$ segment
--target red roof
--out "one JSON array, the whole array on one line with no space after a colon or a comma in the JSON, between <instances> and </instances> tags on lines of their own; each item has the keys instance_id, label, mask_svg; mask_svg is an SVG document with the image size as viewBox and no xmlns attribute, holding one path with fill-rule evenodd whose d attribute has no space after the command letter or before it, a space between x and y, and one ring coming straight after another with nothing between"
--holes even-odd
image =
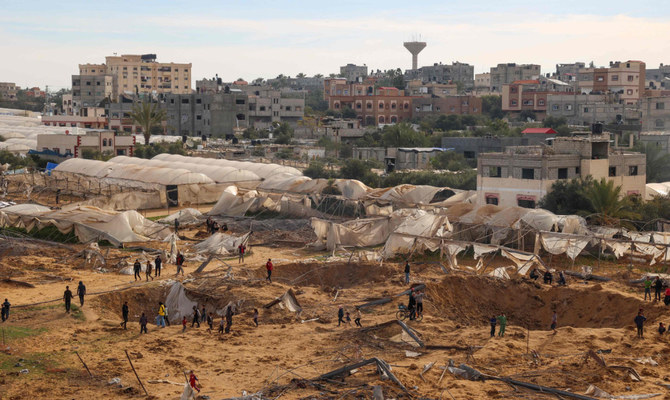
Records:
<instances>
[{"instance_id":1,"label":"red roof","mask_svg":"<svg viewBox=\"0 0 670 400\"><path fill-rule=\"evenodd\" d=\"M557 134L557 133L554 129L550 128L528 128L524 130L523 129L522 134Z\"/></svg>"}]
</instances>

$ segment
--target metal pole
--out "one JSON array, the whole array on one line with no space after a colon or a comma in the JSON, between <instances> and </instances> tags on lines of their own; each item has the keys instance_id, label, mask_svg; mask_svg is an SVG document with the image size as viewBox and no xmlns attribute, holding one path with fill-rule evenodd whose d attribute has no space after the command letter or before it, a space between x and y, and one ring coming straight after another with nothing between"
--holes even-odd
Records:
<instances>
[{"instance_id":1,"label":"metal pole","mask_svg":"<svg viewBox=\"0 0 670 400\"><path fill-rule=\"evenodd\" d=\"M78 353L79 352L75 352L75 353L78 357L81 362L84 366L88 373L90 377L94 377L93 376L86 364L83 360Z\"/></svg>"},{"instance_id":2,"label":"metal pole","mask_svg":"<svg viewBox=\"0 0 670 400\"><path fill-rule=\"evenodd\" d=\"M142 383L134 367L130 358L127 350L124 350L126 355L128 359L132 369L137 379L145 393L145 395L147 395L148 397L148 393L146 389Z\"/></svg>"}]
</instances>

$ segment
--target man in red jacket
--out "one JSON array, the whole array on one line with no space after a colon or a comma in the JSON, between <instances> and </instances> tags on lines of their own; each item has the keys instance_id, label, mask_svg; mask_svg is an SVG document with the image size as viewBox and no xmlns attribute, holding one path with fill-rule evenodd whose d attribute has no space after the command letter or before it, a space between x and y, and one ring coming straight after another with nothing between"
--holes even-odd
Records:
<instances>
[{"instance_id":1,"label":"man in red jacket","mask_svg":"<svg viewBox=\"0 0 670 400\"><path fill-rule=\"evenodd\" d=\"M271 283L272 283L271 278L272 271L273 269L273 265L270 258L267 262L266 265L267 272L267 276L266 280L267 280Z\"/></svg>"}]
</instances>

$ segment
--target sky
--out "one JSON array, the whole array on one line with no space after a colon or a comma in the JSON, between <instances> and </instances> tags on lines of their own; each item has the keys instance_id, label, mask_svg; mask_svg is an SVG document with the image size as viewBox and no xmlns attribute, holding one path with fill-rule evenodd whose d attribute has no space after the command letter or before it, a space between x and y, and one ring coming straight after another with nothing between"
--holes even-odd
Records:
<instances>
[{"instance_id":1,"label":"sky","mask_svg":"<svg viewBox=\"0 0 670 400\"><path fill-rule=\"evenodd\" d=\"M555 71L555 64L579 61L605 66L611 61L644 60L649 68L658 68L659 63L670 63L670 7L665 7L663 1L583 0L542 1L514 0L441 0L403 1L393 0L281 1L236 0L200 1L143 0L127 1L30 1L0 0L0 81L14 82L23 87L49 85L50 89L68 88L81 63L103 63L105 55L156 53L160 62L192 62L192 81L217 74L225 80L271 78L281 74L293 76L301 72L308 75L336 73L346 63L364 64L374 69L411 68L411 56L401 44L419 37L428 44L419 56L419 66L458 61L474 65L476 73L488 71L491 66L508 62L541 64L543 73Z\"/></svg>"}]
</instances>

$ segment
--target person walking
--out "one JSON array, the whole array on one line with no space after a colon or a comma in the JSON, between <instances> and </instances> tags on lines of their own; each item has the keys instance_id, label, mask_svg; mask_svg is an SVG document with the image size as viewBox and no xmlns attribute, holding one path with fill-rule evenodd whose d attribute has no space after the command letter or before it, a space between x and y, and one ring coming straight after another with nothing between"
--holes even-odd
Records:
<instances>
[{"instance_id":1,"label":"person walking","mask_svg":"<svg viewBox=\"0 0 670 400\"><path fill-rule=\"evenodd\" d=\"M271 277L273 268L273 264L270 259L269 258L266 264L267 276L266 280L272 283Z\"/></svg>"},{"instance_id":2,"label":"person walking","mask_svg":"<svg viewBox=\"0 0 670 400\"><path fill-rule=\"evenodd\" d=\"M650 302L652 299L651 292L652 282L651 277L647 276L644 281L644 301L646 301L648 295Z\"/></svg>"},{"instance_id":3,"label":"person walking","mask_svg":"<svg viewBox=\"0 0 670 400\"><path fill-rule=\"evenodd\" d=\"M259 313L257 309L255 308L254 307L253 314L253 321L256 327L258 327L258 319Z\"/></svg>"},{"instance_id":4,"label":"person walking","mask_svg":"<svg viewBox=\"0 0 670 400\"><path fill-rule=\"evenodd\" d=\"M661 277L657 276L655 281L654 282L654 291L655 289L654 297L654 301L661 301L661 294L663 286L663 281L659 278Z\"/></svg>"},{"instance_id":5,"label":"person walking","mask_svg":"<svg viewBox=\"0 0 670 400\"><path fill-rule=\"evenodd\" d=\"M80 306L83 307L84 303L84 297L86 293L86 288L82 281L79 281L79 283L76 292L79 298L80 302Z\"/></svg>"},{"instance_id":6,"label":"person walking","mask_svg":"<svg viewBox=\"0 0 670 400\"><path fill-rule=\"evenodd\" d=\"M563 271L559 271L559 275L558 284L560 286L566 286L567 284L565 276Z\"/></svg>"},{"instance_id":7,"label":"person walking","mask_svg":"<svg viewBox=\"0 0 670 400\"><path fill-rule=\"evenodd\" d=\"M160 255L157 255L157 256L154 261L155 267L155 277L160 277L161 273L162 264L162 260Z\"/></svg>"},{"instance_id":8,"label":"person walking","mask_svg":"<svg viewBox=\"0 0 670 400\"><path fill-rule=\"evenodd\" d=\"M350 314L347 310L345 317L345 320L347 325L351 326L351 319Z\"/></svg>"},{"instance_id":9,"label":"person walking","mask_svg":"<svg viewBox=\"0 0 670 400\"><path fill-rule=\"evenodd\" d=\"M162 302L159 302L158 319L158 326L165 328L165 318L166 316L165 307Z\"/></svg>"},{"instance_id":10,"label":"person walking","mask_svg":"<svg viewBox=\"0 0 670 400\"><path fill-rule=\"evenodd\" d=\"M495 337L495 333L496 329L497 319L495 315L493 316L492 316L489 322L490 322L491 329L490 332L490 337Z\"/></svg>"},{"instance_id":11,"label":"person walking","mask_svg":"<svg viewBox=\"0 0 670 400\"><path fill-rule=\"evenodd\" d=\"M498 336L500 337L504 336L507 323L507 317L505 316L505 312L500 314L502 315L498 316L499 330Z\"/></svg>"},{"instance_id":12,"label":"person walking","mask_svg":"<svg viewBox=\"0 0 670 400\"><path fill-rule=\"evenodd\" d=\"M246 247L242 242L238 247L239 256L238 261L238 263L244 263L244 259Z\"/></svg>"},{"instance_id":13,"label":"person walking","mask_svg":"<svg viewBox=\"0 0 670 400\"><path fill-rule=\"evenodd\" d=\"M224 332L224 317L221 317L220 323L219 324L218 333L221 334Z\"/></svg>"},{"instance_id":14,"label":"person walking","mask_svg":"<svg viewBox=\"0 0 670 400\"><path fill-rule=\"evenodd\" d=\"M148 333L147 326L148 321L147 317L144 312L141 315L139 322L140 322L140 334L144 333L146 334Z\"/></svg>"},{"instance_id":15,"label":"person walking","mask_svg":"<svg viewBox=\"0 0 670 400\"><path fill-rule=\"evenodd\" d=\"M129 310L128 303L129 302L125 301L122 307L122 314L123 322L119 325L123 326L124 330L127 330L127 325L129 314Z\"/></svg>"},{"instance_id":16,"label":"person walking","mask_svg":"<svg viewBox=\"0 0 670 400\"><path fill-rule=\"evenodd\" d=\"M210 312L207 317L207 323L209 327L208 330L208 331L211 335L213 328L213 317L211 312Z\"/></svg>"},{"instance_id":17,"label":"person walking","mask_svg":"<svg viewBox=\"0 0 670 400\"><path fill-rule=\"evenodd\" d=\"M183 265L184 261L184 256L178 251L176 259L176 263L177 269L176 275L177 277L181 271L183 277L184 273Z\"/></svg>"},{"instance_id":18,"label":"person walking","mask_svg":"<svg viewBox=\"0 0 670 400\"><path fill-rule=\"evenodd\" d=\"M423 299L425 295L423 291L418 291L415 295L417 316L421 316L423 312Z\"/></svg>"},{"instance_id":19,"label":"person walking","mask_svg":"<svg viewBox=\"0 0 670 400\"><path fill-rule=\"evenodd\" d=\"M196 323L198 328L200 327L200 318L199 311L196 306L193 306L193 317L191 327L195 327L194 326Z\"/></svg>"},{"instance_id":20,"label":"person walking","mask_svg":"<svg viewBox=\"0 0 670 400\"><path fill-rule=\"evenodd\" d=\"M193 390L199 393L200 392L200 388L198 385L199 381L198 379L192 370L191 369L189 376L189 384L192 390Z\"/></svg>"},{"instance_id":21,"label":"person walking","mask_svg":"<svg viewBox=\"0 0 670 400\"><path fill-rule=\"evenodd\" d=\"M150 277L152 281L154 279L152 275L151 276L152 270L152 266L151 261L147 260L145 273L146 279L146 281L148 281Z\"/></svg>"},{"instance_id":22,"label":"person walking","mask_svg":"<svg viewBox=\"0 0 670 400\"><path fill-rule=\"evenodd\" d=\"M635 317L634 321L637 327L637 336L638 338L643 339L643 326L646 319L644 316L642 311L639 311L637 316Z\"/></svg>"},{"instance_id":23,"label":"person walking","mask_svg":"<svg viewBox=\"0 0 670 400\"><path fill-rule=\"evenodd\" d=\"M140 270L141 272L141 264L138 259L137 258L133 266L134 272L134 277L136 282L139 279L141 282Z\"/></svg>"},{"instance_id":24,"label":"person walking","mask_svg":"<svg viewBox=\"0 0 670 400\"><path fill-rule=\"evenodd\" d=\"M234 314L233 306L229 305L227 308L225 315L226 320L225 333L229 333L232 325L233 323L232 318Z\"/></svg>"},{"instance_id":25,"label":"person walking","mask_svg":"<svg viewBox=\"0 0 670 400\"><path fill-rule=\"evenodd\" d=\"M65 304L66 313L70 313L71 304L71 300L73 296L72 292L70 291L69 286L66 286L66 289L64 293L63 297Z\"/></svg>"},{"instance_id":26,"label":"person walking","mask_svg":"<svg viewBox=\"0 0 670 400\"><path fill-rule=\"evenodd\" d=\"M557 313L558 312L554 311L552 317L551 324L550 328L554 331L554 335L556 333L557 321Z\"/></svg>"},{"instance_id":27,"label":"person walking","mask_svg":"<svg viewBox=\"0 0 670 400\"><path fill-rule=\"evenodd\" d=\"M345 323L344 318L344 311L343 306L340 305L338 311L338 327L342 324L344 324Z\"/></svg>"},{"instance_id":28,"label":"person walking","mask_svg":"<svg viewBox=\"0 0 670 400\"><path fill-rule=\"evenodd\" d=\"M357 327L362 327L361 323L360 321L362 316L360 308L356 307L356 312L354 321Z\"/></svg>"},{"instance_id":29,"label":"person walking","mask_svg":"<svg viewBox=\"0 0 670 400\"><path fill-rule=\"evenodd\" d=\"M2 302L1 313L1 318L2 322L5 322L9 317L11 304L9 302L7 298L6 297L3 303Z\"/></svg>"},{"instance_id":30,"label":"person walking","mask_svg":"<svg viewBox=\"0 0 670 400\"><path fill-rule=\"evenodd\" d=\"M407 259L404 269L405 277L405 283L407 286L410 282L410 265Z\"/></svg>"},{"instance_id":31,"label":"person walking","mask_svg":"<svg viewBox=\"0 0 670 400\"><path fill-rule=\"evenodd\" d=\"M185 332L186 328L187 320L185 315L184 314L182 321L182 333Z\"/></svg>"},{"instance_id":32,"label":"person walking","mask_svg":"<svg viewBox=\"0 0 670 400\"><path fill-rule=\"evenodd\" d=\"M658 331L659 335L663 335L666 331L666 328L662 322L659 322L659 324Z\"/></svg>"}]
</instances>

